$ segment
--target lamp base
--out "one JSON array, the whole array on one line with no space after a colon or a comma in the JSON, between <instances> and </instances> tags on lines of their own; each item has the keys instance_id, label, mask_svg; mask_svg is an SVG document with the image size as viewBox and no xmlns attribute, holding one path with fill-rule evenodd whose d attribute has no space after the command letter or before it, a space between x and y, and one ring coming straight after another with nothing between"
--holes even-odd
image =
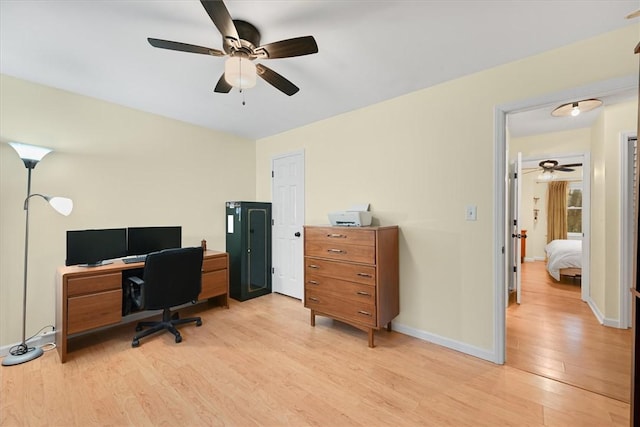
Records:
<instances>
[{"instance_id":1,"label":"lamp base","mask_svg":"<svg viewBox=\"0 0 640 427\"><path fill-rule=\"evenodd\" d=\"M43 355L43 350L39 347L29 347L26 353L18 354L10 354L5 357L2 361L2 366L10 366L24 363L35 359Z\"/></svg>"}]
</instances>

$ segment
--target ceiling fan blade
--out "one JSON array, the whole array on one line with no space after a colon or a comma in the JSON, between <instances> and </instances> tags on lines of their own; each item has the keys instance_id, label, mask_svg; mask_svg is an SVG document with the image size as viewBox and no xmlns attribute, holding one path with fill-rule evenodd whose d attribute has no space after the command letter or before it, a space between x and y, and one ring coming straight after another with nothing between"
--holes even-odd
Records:
<instances>
[{"instance_id":1,"label":"ceiling fan blade","mask_svg":"<svg viewBox=\"0 0 640 427\"><path fill-rule=\"evenodd\" d=\"M261 64L256 64L257 74L268 83L284 93L289 96L293 95L299 91L299 88L282 76L269 68Z\"/></svg>"},{"instance_id":2,"label":"ceiling fan blade","mask_svg":"<svg viewBox=\"0 0 640 427\"><path fill-rule=\"evenodd\" d=\"M575 163L571 164L567 164L559 165L558 168L569 168L578 167L582 166L582 163Z\"/></svg>"},{"instance_id":3,"label":"ceiling fan blade","mask_svg":"<svg viewBox=\"0 0 640 427\"><path fill-rule=\"evenodd\" d=\"M232 86L226 82L224 72L218 81L216 86L214 90L214 92L221 93L229 93L232 88Z\"/></svg>"},{"instance_id":4,"label":"ceiling fan blade","mask_svg":"<svg viewBox=\"0 0 640 427\"><path fill-rule=\"evenodd\" d=\"M154 47L178 51L202 54L216 56L223 56L226 54L221 51L216 49L199 46L172 41L152 38L147 38L148 42Z\"/></svg>"},{"instance_id":5,"label":"ceiling fan blade","mask_svg":"<svg viewBox=\"0 0 640 427\"><path fill-rule=\"evenodd\" d=\"M240 46L239 39L240 39L235 25L223 1L221 0L201 0L201 3L215 25L225 40L232 41L237 44L238 49Z\"/></svg>"},{"instance_id":6,"label":"ceiling fan blade","mask_svg":"<svg viewBox=\"0 0 640 427\"><path fill-rule=\"evenodd\" d=\"M556 171L567 172L571 172L575 171L575 169L564 167L557 167L553 169Z\"/></svg>"},{"instance_id":7,"label":"ceiling fan blade","mask_svg":"<svg viewBox=\"0 0 640 427\"><path fill-rule=\"evenodd\" d=\"M293 57L317 53L318 51L318 46L313 36L304 36L280 41L260 46L255 49L254 53L269 59Z\"/></svg>"}]
</instances>

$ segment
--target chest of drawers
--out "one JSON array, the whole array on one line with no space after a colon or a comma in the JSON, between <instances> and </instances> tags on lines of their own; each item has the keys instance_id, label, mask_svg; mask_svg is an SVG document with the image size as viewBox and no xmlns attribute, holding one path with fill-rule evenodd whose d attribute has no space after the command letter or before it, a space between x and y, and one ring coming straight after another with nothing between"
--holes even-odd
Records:
<instances>
[{"instance_id":1,"label":"chest of drawers","mask_svg":"<svg viewBox=\"0 0 640 427\"><path fill-rule=\"evenodd\" d=\"M315 316L320 315L332 318L349 324L368 333L368 347L374 347L374 331L385 327L391 331L391 322L399 313L399 279L398 226L352 228L348 227L305 226L304 257L305 266L304 289L304 305L310 309L311 326L315 326Z\"/></svg>"}]
</instances>

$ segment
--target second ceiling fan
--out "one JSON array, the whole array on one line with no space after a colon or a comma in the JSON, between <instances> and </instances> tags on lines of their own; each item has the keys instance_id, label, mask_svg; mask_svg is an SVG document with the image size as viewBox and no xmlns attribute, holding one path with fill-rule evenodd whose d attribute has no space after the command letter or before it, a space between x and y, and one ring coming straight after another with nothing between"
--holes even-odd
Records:
<instances>
[{"instance_id":1,"label":"second ceiling fan","mask_svg":"<svg viewBox=\"0 0 640 427\"><path fill-rule=\"evenodd\" d=\"M280 91L290 96L298 92L299 88L287 79L271 69L259 63L253 64L255 59L269 59L295 57L317 53L318 49L314 36L306 36L283 40L260 46L260 34L256 27L250 23L242 20L233 20L222 0L200 0L203 7L222 36L223 51L217 49L155 38L147 38L148 42L154 47L185 52L209 55L218 57L229 56L225 65L225 70L216 85L215 92L222 93L229 93L233 86L242 89L254 86L257 75Z\"/></svg>"}]
</instances>

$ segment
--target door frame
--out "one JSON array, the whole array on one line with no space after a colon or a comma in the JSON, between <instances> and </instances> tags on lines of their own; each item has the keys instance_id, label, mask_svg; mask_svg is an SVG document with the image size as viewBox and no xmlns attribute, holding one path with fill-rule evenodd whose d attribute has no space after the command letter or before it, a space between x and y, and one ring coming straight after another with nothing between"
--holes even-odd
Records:
<instances>
[{"instance_id":1,"label":"door frame","mask_svg":"<svg viewBox=\"0 0 640 427\"><path fill-rule=\"evenodd\" d=\"M635 227L636 216L632 214L635 207L633 198L634 186L632 156L629 141L637 137L637 132L623 132L620 136L620 149L621 153L620 178L621 198L620 221L621 232L620 253L620 268L619 272L620 284L619 310L620 316L618 327L626 329L631 327L632 299L630 289L634 287L633 280L633 251L634 240L632 232Z\"/></svg>"},{"instance_id":2,"label":"door frame","mask_svg":"<svg viewBox=\"0 0 640 427\"><path fill-rule=\"evenodd\" d=\"M521 112L555 104L559 105L566 101L605 95L623 90L637 89L638 85L637 74L599 82L537 97L494 106L494 209L494 240L493 250L494 256L494 334L493 363L504 364L506 356L506 309L505 292L507 268L505 249L508 247L506 239L506 231L508 200L506 189L508 184L507 167L507 114Z\"/></svg>"}]
</instances>

